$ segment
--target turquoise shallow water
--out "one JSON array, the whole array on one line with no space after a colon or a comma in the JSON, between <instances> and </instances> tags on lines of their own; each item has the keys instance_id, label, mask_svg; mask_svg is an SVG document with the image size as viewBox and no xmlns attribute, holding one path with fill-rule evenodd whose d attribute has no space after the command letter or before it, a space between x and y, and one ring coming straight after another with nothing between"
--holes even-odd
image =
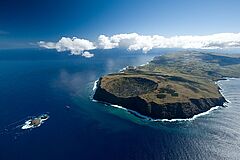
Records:
<instances>
[{"instance_id":1,"label":"turquoise shallow water","mask_svg":"<svg viewBox=\"0 0 240 160\"><path fill-rule=\"evenodd\" d=\"M64 159L102 159L106 160L119 159L143 160L160 159L211 159L238 159L240 147L240 104L240 79L232 79L228 81L221 81L220 85L225 96L231 103L227 104L228 107L222 107L192 121L182 122L151 122L137 117L124 110L101 104L92 101L93 87L94 81L102 75L109 73L118 71L127 65L139 65L145 63L155 56L166 51L160 51L157 53L143 54L139 53L130 53L122 50L104 51L94 51L96 56L91 59L75 56L70 56L66 53L60 54L54 51L42 50L4 50L0 52L0 127L3 129L10 124L19 120L25 119L29 116L38 115L47 112L50 114L50 119L45 122L41 127L28 131L23 132L19 129L13 129L11 132L0 135L0 160ZM66 108L66 105L70 106L70 110ZM17 127L15 123L11 128Z\"/></svg>"}]
</instances>

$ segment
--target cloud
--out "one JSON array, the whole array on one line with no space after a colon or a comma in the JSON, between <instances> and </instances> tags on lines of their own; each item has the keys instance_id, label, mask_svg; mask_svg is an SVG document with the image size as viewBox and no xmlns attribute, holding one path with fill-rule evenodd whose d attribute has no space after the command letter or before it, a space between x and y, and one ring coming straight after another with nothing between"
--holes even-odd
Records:
<instances>
[{"instance_id":1,"label":"cloud","mask_svg":"<svg viewBox=\"0 0 240 160\"><path fill-rule=\"evenodd\" d=\"M96 49L96 47L93 42L88 41L90 40L80 39L75 37L71 38L62 37L59 41L55 43L56 42L48 42L42 41L38 42L39 46L44 48L51 49L56 49L58 52L69 51L72 53L70 54L79 55L83 55L85 50L86 51ZM88 52L84 54L89 57L90 55L90 53ZM91 55L93 56L92 53Z\"/></svg>"},{"instance_id":2,"label":"cloud","mask_svg":"<svg viewBox=\"0 0 240 160\"><path fill-rule=\"evenodd\" d=\"M100 48L106 49L117 48L117 47L126 48L129 50L138 50L142 49L144 51L142 52L147 52L152 49L155 42L152 38L151 36L145 36L139 35L136 33L132 33L128 34L119 34L108 37L104 35L100 35L98 39Z\"/></svg>"},{"instance_id":3,"label":"cloud","mask_svg":"<svg viewBox=\"0 0 240 160\"><path fill-rule=\"evenodd\" d=\"M110 41L110 38L104 35L100 35L98 38L99 44L99 48L106 49L111 49L117 47L118 47L118 43L114 43L111 39Z\"/></svg>"},{"instance_id":4,"label":"cloud","mask_svg":"<svg viewBox=\"0 0 240 160\"><path fill-rule=\"evenodd\" d=\"M239 48L240 46L240 33L223 33L215 34L204 36L191 36L193 35L185 36L180 36L166 37L158 35L151 35L153 36L145 35L140 35L136 33L131 33L129 34L120 34L114 35L110 37L104 35L100 35L98 39L100 48L107 49L109 49L119 47L123 47L128 49L129 50L141 50L146 53L152 49L157 48L168 48L199 49L214 49L235 48Z\"/></svg>"},{"instance_id":5,"label":"cloud","mask_svg":"<svg viewBox=\"0 0 240 160\"><path fill-rule=\"evenodd\" d=\"M83 56L87 58L90 58L94 56L94 54L89 53L91 52L85 51L82 53L82 57Z\"/></svg>"},{"instance_id":6,"label":"cloud","mask_svg":"<svg viewBox=\"0 0 240 160\"><path fill-rule=\"evenodd\" d=\"M57 42L48 42L42 41L38 42L39 46L49 49L55 49L59 52L65 51L69 51L75 55L81 55L88 58L95 56L88 51L96 49L106 49L121 48L125 48L131 51L141 50L145 53L153 49L158 48L172 48L195 49L215 49L236 48L240 48L240 33L223 33L201 36L188 35L186 36L180 36L166 37L159 35L140 35L136 33L130 33L128 34L118 34L111 36L101 35L98 37L98 41L94 43L88 40L76 38L76 37L71 38L63 37Z\"/></svg>"}]
</instances>

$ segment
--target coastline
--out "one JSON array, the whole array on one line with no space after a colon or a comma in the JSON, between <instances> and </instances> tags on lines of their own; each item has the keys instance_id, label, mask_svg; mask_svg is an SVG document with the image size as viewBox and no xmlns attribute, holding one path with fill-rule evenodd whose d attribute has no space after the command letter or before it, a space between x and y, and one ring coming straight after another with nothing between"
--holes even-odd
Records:
<instances>
[{"instance_id":1,"label":"coastline","mask_svg":"<svg viewBox=\"0 0 240 160\"><path fill-rule=\"evenodd\" d=\"M150 117L143 115L136 111L129 109L126 108L121 106L108 103L107 102L103 102L93 99L93 97L92 96L92 101L98 103L102 103L109 106L116 108L122 109L136 116L145 120L146 120L154 122L170 122L187 121L191 121L195 120L195 119L209 114L213 111L219 109L220 107L224 107L227 106L228 103L231 103L231 101L227 100L222 91L223 90L220 83L222 81L229 81L237 78L232 78L226 77L226 78L216 81L215 84L218 85L219 89L219 91L222 96L226 101L223 105L224 106L215 106L210 108L210 109L206 111L195 115L191 118L179 119L154 119ZM97 88L97 83L99 80L99 79L94 82L94 85L92 90L95 91Z\"/></svg>"},{"instance_id":2,"label":"coastline","mask_svg":"<svg viewBox=\"0 0 240 160\"><path fill-rule=\"evenodd\" d=\"M133 66L134 70L135 69L140 66L140 67L143 66L148 65L150 63L148 62L145 63L138 66ZM121 73L128 69L130 66L127 66L119 70L120 74Z\"/></svg>"},{"instance_id":3,"label":"coastline","mask_svg":"<svg viewBox=\"0 0 240 160\"><path fill-rule=\"evenodd\" d=\"M92 89L94 92L97 88L97 84L99 80L98 78L95 82L94 80L94 84Z\"/></svg>"},{"instance_id":4,"label":"coastline","mask_svg":"<svg viewBox=\"0 0 240 160\"><path fill-rule=\"evenodd\" d=\"M231 103L231 101L227 99L224 95L222 86L220 85L223 85L219 82L224 81L229 82L229 81L237 79L238 78L234 78L230 77L232 78L228 77L224 77L226 78L219 80L214 83L217 85L218 85L220 94L224 97L227 103Z\"/></svg>"}]
</instances>

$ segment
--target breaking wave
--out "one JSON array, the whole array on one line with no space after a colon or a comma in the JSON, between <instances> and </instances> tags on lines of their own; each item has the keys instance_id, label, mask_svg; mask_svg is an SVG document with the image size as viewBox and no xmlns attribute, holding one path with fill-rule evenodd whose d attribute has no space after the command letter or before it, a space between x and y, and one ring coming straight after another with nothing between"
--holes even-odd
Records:
<instances>
[{"instance_id":1,"label":"breaking wave","mask_svg":"<svg viewBox=\"0 0 240 160\"><path fill-rule=\"evenodd\" d=\"M131 113L143 119L148 120L155 122L170 122L185 121L190 121L194 120L199 117L210 114L212 111L216 110L221 106L217 106L213 107L207 111L205 112L203 112L193 116L192 118L180 119L154 119L150 117L143 115L138 112L128 109L118 105L111 105L110 103L110 106L117 108L122 109ZM95 102L97 102L96 99Z\"/></svg>"},{"instance_id":2,"label":"breaking wave","mask_svg":"<svg viewBox=\"0 0 240 160\"><path fill-rule=\"evenodd\" d=\"M95 91L97 88L97 84L99 80L96 80L94 83L92 90Z\"/></svg>"}]
</instances>

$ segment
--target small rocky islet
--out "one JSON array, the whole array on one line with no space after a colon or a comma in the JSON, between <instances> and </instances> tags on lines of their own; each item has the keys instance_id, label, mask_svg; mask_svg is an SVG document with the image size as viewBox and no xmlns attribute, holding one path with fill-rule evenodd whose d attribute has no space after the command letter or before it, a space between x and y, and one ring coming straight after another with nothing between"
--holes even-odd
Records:
<instances>
[{"instance_id":1,"label":"small rocky islet","mask_svg":"<svg viewBox=\"0 0 240 160\"><path fill-rule=\"evenodd\" d=\"M175 53L166 54L156 57L146 65L135 67L128 67L124 70L118 73L109 74L99 78L97 85L97 88L93 97L96 101L118 105L154 119L181 119L190 118L200 113L205 112L216 106L222 106L226 101L219 91L220 89L216 83L216 81L224 79L227 77L240 77L240 59L238 55L212 53L196 51L183 51Z\"/></svg>"}]
</instances>

